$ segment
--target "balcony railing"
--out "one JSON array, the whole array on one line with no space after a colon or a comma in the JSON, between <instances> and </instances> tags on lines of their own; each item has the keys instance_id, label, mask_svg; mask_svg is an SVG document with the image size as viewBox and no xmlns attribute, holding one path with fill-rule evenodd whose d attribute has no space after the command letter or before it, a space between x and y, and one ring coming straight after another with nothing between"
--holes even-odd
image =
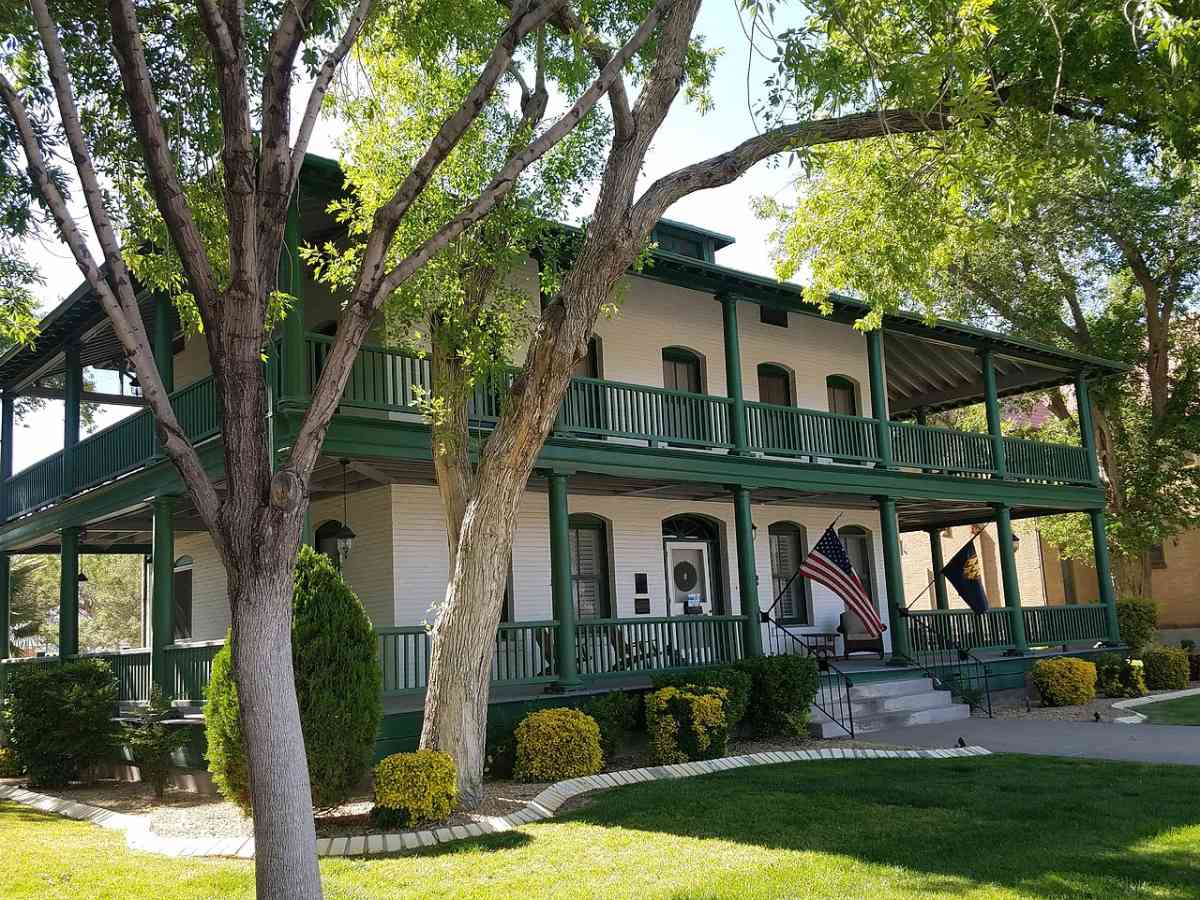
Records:
<instances>
[{"instance_id":1,"label":"balcony railing","mask_svg":"<svg viewBox=\"0 0 1200 900\"><path fill-rule=\"evenodd\" d=\"M1007 608L997 606L979 615L968 609L912 611L909 616L922 622L927 627L910 629L910 639L917 652L936 650L935 640L947 646L957 646L969 649L999 649L1013 646L1011 613ZM1027 642L1031 645L1047 645L1106 640L1107 634L1104 606L1097 604L1080 605L1021 607Z\"/></svg>"},{"instance_id":2,"label":"balcony railing","mask_svg":"<svg viewBox=\"0 0 1200 900\"><path fill-rule=\"evenodd\" d=\"M721 451L733 449L734 402L729 398L591 378L572 378L554 427L558 436L643 441L649 444ZM66 484L61 450L7 479L5 516L9 518L37 511L69 495L123 476L160 458L153 418L146 409L81 440L75 448L72 484ZM745 402L747 450L766 455L855 464L879 462L875 419L752 402ZM341 403L343 408L419 414L418 400L432 388L429 361L398 351L365 345L355 360ZM891 421L889 428L896 466L971 477L997 475L991 438L987 435ZM1074 484L1092 483L1085 448L1005 437L1004 442L1008 476L1021 480ZM194 444L215 436L219 430L215 387L210 376L172 394L172 403L185 433ZM471 400L471 420L486 426L501 414L501 393L482 385ZM311 389L317 381L334 339L310 334L305 343L305 367ZM272 386L280 387L276 353L267 366Z\"/></svg>"}]
</instances>

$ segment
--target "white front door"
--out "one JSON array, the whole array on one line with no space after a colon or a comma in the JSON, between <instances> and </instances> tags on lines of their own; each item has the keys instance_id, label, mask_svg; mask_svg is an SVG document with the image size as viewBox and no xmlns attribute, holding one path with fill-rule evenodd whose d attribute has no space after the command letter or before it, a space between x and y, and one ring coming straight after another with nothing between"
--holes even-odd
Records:
<instances>
[{"instance_id":1,"label":"white front door","mask_svg":"<svg viewBox=\"0 0 1200 900\"><path fill-rule=\"evenodd\" d=\"M708 543L703 541L667 541L666 546L669 610L671 615L682 615L711 614L713 597L712 576Z\"/></svg>"}]
</instances>

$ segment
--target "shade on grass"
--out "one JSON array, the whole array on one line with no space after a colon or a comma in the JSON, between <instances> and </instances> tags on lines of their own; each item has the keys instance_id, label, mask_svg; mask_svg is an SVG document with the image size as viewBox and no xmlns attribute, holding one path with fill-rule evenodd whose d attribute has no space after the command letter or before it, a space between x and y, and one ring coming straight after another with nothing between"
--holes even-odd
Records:
<instances>
[{"instance_id":1,"label":"shade on grass","mask_svg":"<svg viewBox=\"0 0 1200 900\"><path fill-rule=\"evenodd\" d=\"M1163 701L1139 707L1136 711L1146 716L1151 723L1158 724L1187 725L1200 725L1200 694L1173 700Z\"/></svg>"},{"instance_id":2,"label":"shade on grass","mask_svg":"<svg viewBox=\"0 0 1200 900\"><path fill-rule=\"evenodd\" d=\"M971 897L1196 897L1200 884L1200 807L1196 802L1197 768L1009 756L953 760L824 761L739 770L701 778L633 786L607 792L573 815L498 835L398 857L322 862L328 897L563 897L712 898L773 897L856 898ZM6 864L0 894L6 897L250 897L253 877L248 863L199 860L177 861L126 851L122 836L0 803L0 844Z\"/></svg>"}]
</instances>

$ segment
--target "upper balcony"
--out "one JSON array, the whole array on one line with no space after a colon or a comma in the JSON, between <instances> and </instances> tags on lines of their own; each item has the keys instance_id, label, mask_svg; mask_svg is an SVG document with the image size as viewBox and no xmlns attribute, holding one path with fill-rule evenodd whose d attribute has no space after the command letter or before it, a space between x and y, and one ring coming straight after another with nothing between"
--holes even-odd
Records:
<instances>
[{"instance_id":1,"label":"upper balcony","mask_svg":"<svg viewBox=\"0 0 1200 900\"><path fill-rule=\"evenodd\" d=\"M610 446L634 444L722 454L740 452L778 461L873 467L885 464L880 442L890 443L890 466L914 472L974 478L1005 476L1019 481L1066 485L1092 485L1086 448L1005 437L998 444L990 435L760 402L738 403L731 398L600 379L572 378L551 437L591 441ZM150 411L142 410L83 439L71 450L69 467L61 450L5 480L3 519L27 515L161 461ZM356 360L340 406L341 415L419 423L421 414L414 397L433 388L427 359L380 347L366 346ZM180 422L192 443L200 444L220 436L212 377L202 379L171 395ZM304 339L304 371L311 391L334 339L310 333ZM471 404L472 422L485 429L499 414L499 399L480 389ZM268 381L277 396L281 395L280 365L268 362ZM744 428L745 448L737 448L734 437L739 414ZM1000 448L1006 464L1002 473L996 457Z\"/></svg>"}]
</instances>

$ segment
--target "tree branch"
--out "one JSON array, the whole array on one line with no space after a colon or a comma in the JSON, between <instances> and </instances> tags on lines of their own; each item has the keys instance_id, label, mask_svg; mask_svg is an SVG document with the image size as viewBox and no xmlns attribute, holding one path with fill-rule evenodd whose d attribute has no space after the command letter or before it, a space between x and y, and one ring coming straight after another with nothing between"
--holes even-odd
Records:
<instances>
[{"instance_id":1,"label":"tree branch","mask_svg":"<svg viewBox=\"0 0 1200 900\"><path fill-rule=\"evenodd\" d=\"M207 331L213 324L213 307L217 291L216 278L209 262L205 245L194 219L177 172L154 96L131 0L111 0L109 8L112 22L115 55L125 89L132 123L139 139L157 207L180 257L183 268Z\"/></svg>"},{"instance_id":2,"label":"tree branch","mask_svg":"<svg viewBox=\"0 0 1200 900\"><path fill-rule=\"evenodd\" d=\"M0 72L0 95L19 136L27 161L29 174L39 196L50 211L62 236L86 281L97 294L129 359L138 375L144 398L154 414L165 451L178 468L202 518L220 547L223 540L217 528L220 505L217 494L195 451L178 422L158 370L140 314L130 316L91 255L84 237L50 175L33 127L20 97L5 76Z\"/></svg>"},{"instance_id":3,"label":"tree branch","mask_svg":"<svg viewBox=\"0 0 1200 900\"><path fill-rule=\"evenodd\" d=\"M865 112L838 117L800 122L778 127L751 138L729 151L680 169L660 178L645 191L634 208L634 216L640 221L657 221L673 203L694 192L721 186L733 182L755 164L770 156L802 147L880 137L895 133L921 133L948 129L953 124L940 109L929 115L910 109Z\"/></svg>"},{"instance_id":4,"label":"tree branch","mask_svg":"<svg viewBox=\"0 0 1200 900\"><path fill-rule=\"evenodd\" d=\"M372 290L366 278L368 262L364 261L357 288L341 319L337 335L301 423L288 465L304 478L315 462L330 419L348 379L352 363L370 326L372 318L385 299L433 256L494 208L509 192L522 172L545 154L583 118L607 92L613 81L653 33L662 15L676 0L659 0L634 34L613 57L571 108L521 152L513 156L484 190L468 207L378 280Z\"/></svg>"}]
</instances>

